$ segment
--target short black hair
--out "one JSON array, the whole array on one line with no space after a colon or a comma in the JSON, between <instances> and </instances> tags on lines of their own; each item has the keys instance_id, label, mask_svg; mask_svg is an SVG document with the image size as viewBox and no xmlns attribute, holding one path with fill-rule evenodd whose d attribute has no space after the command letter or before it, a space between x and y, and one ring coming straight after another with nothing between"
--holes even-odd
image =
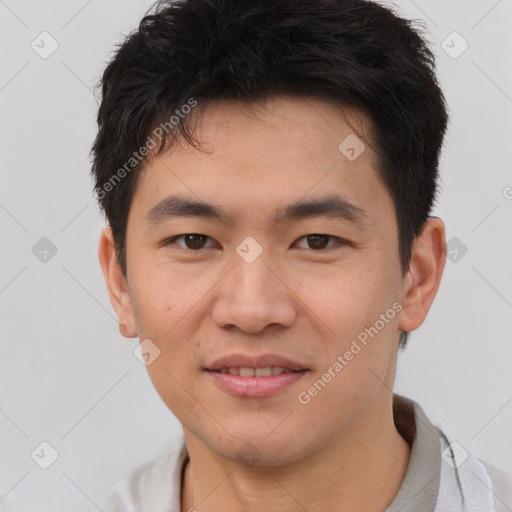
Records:
<instances>
[{"instance_id":1,"label":"short black hair","mask_svg":"<svg viewBox=\"0 0 512 512\"><path fill-rule=\"evenodd\" d=\"M99 130L91 150L96 196L113 232L119 264L126 276L126 230L128 215L138 176L147 158L167 150L179 139L196 147L191 122L207 102L224 99L251 101L277 94L322 98L342 107L348 107L366 114L371 121L372 141L378 164L377 173L393 199L399 234L398 249L403 276L409 268L413 241L420 234L436 200L439 158L448 121L447 106L435 74L435 59L418 21L401 18L391 7L365 0L161 0L148 10L138 26L117 48L98 85L102 96L97 118ZM406 347L407 333L401 332L400 347Z\"/></svg>"}]
</instances>

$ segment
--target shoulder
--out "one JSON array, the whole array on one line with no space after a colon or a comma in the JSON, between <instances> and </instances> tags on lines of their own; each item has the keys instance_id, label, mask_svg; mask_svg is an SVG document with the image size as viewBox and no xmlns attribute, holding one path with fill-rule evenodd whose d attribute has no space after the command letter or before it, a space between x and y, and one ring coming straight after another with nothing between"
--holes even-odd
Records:
<instances>
[{"instance_id":1,"label":"shoulder","mask_svg":"<svg viewBox=\"0 0 512 512\"><path fill-rule=\"evenodd\" d=\"M183 434L168 444L160 455L140 465L122 478L113 486L101 507L102 512L140 512L145 509L154 512L164 512L179 511L181 476L183 465L188 456Z\"/></svg>"},{"instance_id":2,"label":"shoulder","mask_svg":"<svg viewBox=\"0 0 512 512\"><path fill-rule=\"evenodd\" d=\"M495 502L497 512L508 512L511 510L512 502L512 473L507 472L496 467L481 459L477 459L485 468L490 478L492 485L492 490Z\"/></svg>"}]
</instances>

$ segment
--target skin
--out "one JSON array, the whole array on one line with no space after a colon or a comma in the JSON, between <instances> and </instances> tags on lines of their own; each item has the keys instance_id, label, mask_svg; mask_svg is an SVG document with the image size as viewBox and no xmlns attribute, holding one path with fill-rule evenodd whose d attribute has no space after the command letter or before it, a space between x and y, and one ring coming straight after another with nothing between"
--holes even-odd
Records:
<instances>
[{"instance_id":1,"label":"skin","mask_svg":"<svg viewBox=\"0 0 512 512\"><path fill-rule=\"evenodd\" d=\"M446 259L444 222L438 218L429 218L421 235L415 240L409 270L403 277L399 261L397 224L392 199L377 174L374 154L369 146L352 162L338 150L339 143L356 130L369 138L370 120L354 111L341 111L323 100L276 96L251 104L228 100L209 104L194 133L207 151L201 152L183 143L148 164L137 186L129 214L127 230L127 277L123 276L117 261L110 227L103 230L98 253L111 300L125 336L151 340L161 353L147 368L158 394L182 424L190 459L183 474L181 511L266 511L269 503L283 512L337 510L340 503L350 511L385 510L400 488L410 456L410 447L394 427L392 408L399 330L413 331L422 324L437 293ZM300 380L271 397L257 398L234 397L219 388L202 368L220 356L235 352L257 354L272 352L293 359L309 370ZM320 217L274 222L273 211L302 199L316 199L337 192L367 212L364 221L357 225L342 218ZM219 205L235 216L230 223L200 218L168 218L156 225L147 220L148 211L171 194ZM296 397L313 385L361 333L397 302L403 309L305 406ZM254 237L263 251L253 263L246 263L235 250L248 235ZM210 237L188 245L183 238L168 246L162 243L171 236L195 232ZM256 447L259 459L247 466L237 453L250 442ZM330 235L316 244L305 237L312 234Z\"/></svg>"}]
</instances>

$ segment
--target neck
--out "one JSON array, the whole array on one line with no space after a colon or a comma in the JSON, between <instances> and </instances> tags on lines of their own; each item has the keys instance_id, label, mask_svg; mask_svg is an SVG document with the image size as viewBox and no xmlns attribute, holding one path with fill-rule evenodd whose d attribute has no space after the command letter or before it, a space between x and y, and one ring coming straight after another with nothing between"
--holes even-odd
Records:
<instances>
[{"instance_id":1,"label":"neck","mask_svg":"<svg viewBox=\"0 0 512 512\"><path fill-rule=\"evenodd\" d=\"M384 511L390 504L400 488L409 462L410 447L396 429L393 418L392 403L392 394L388 393L387 400L376 399L368 410L349 430L345 430L327 442L323 448L312 455L299 461L280 466L248 466L213 453L196 437L189 431L185 431L189 460L183 474L181 504L182 512L196 509L205 512L219 511L232 512L243 510L250 512L268 509L268 503L282 512L329 510L337 510L342 502L344 510L359 511Z\"/></svg>"}]
</instances>

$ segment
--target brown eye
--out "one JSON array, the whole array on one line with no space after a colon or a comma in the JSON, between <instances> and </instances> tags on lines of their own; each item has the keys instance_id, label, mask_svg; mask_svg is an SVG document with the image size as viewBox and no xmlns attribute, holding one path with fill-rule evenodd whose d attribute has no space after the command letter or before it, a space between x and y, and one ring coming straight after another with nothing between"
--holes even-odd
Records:
<instances>
[{"instance_id":1,"label":"brown eye","mask_svg":"<svg viewBox=\"0 0 512 512\"><path fill-rule=\"evenodd\" d=\"M330 236L326 235L317 234L313 234L306 237L308 244L311 249L323 249L327 246Z\"/></svg>"},{"instance_id":2,"label":"brown eye","mask_svg":"<svg viewBox=\"0 0 512 512\"><path fill-rule=\"evenodd\" d=\"M177 245L182 248L186 249L195 250L199 250L204 248L208 248L206 242L211 239L205 235L193 233L189 233L171 237L164 242L164 245L167 246Z\"/></svg>"},{"instance_id":3,"label":"brown eye","mask_svg":"<svg viewBox=\"0 0 512 512\"><path fill-rule=\"evenodd\" d=\"M204 235L196 234L185 234L187 235L183 235L187 248L192 249L199 249L203 248L205 242L208 237Z\"/></svg>"},{"instance_id":4,"label":"brown eye","mask_svg":"<svg viewBox=\"0 0 512 512\"><path fill-rule=\"evenodd\" d=\"M307 249L320 252L328 251L329 249L342 248L345 246L351 246L351 243L343 239L330 235L320 234L316 233L314 234L306 235L297 240L295 243L300 249Z\"/></svg>"}]
</instances>

